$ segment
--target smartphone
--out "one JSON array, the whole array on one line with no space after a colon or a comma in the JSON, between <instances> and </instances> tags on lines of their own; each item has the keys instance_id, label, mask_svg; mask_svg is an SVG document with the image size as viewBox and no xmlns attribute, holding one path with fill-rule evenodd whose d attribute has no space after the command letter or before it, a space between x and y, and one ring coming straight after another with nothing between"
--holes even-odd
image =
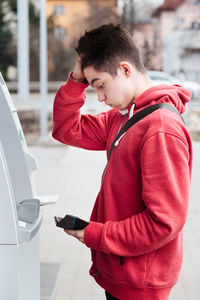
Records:
<instances>
[{"instance_id":1,"label":"smartphone","mask_svg":"<svg viewBox=\"0 0 200 300\"><path fill-rule=\"evenodd\" d=\"M72 215L68 215L68 214L63 218L55 216L54 218L56 225L56 226L60 227L64 229L75 230L81 230L85 228L85 227L90 223L77 217Z\"/></svg>"}]
</instances>

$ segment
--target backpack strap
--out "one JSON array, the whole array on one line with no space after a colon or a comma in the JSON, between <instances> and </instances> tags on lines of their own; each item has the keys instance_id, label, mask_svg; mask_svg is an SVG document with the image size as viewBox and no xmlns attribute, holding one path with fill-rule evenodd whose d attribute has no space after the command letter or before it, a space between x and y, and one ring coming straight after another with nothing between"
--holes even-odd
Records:
<instances>
[{"instance_id":1,"label":"backpack strap","mask_svg":"<svg viewBox=\"0 0 200 300\"><path fill-rule=\"evenodd\" d=\"M185 123L183 118L177 109L173 106L169 104L165 103L159 103L154 105L146 107L145 109L141 110L130 118L123 127L117 135L112 144L109 151L108 160L109 161L112 152L115 146L115 145L119 140L125 133L127 130L139 121L153 112L158 109L163 108L164 108L173 112L177 114L182 120L185 125Z\"/></svg>"}]
</instances>

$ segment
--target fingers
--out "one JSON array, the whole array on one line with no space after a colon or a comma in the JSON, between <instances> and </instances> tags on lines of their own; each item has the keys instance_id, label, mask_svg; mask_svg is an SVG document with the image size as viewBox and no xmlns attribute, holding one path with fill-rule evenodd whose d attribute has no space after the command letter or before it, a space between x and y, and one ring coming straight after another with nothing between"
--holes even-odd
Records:
<instances>
[{"instance_id":1,"label":"fingers","mask_svg":"<svg viewBox=\"0 0 200 300\"><path fill-rule=\"evenodd\" d=\"M85 78L81 67L81 57L79 56L77 56L74 68L72 75L72 79L77 82L83 82Z\"/></svg>"},{"instance_id":2,"label":"fingers","mask_svg":"<svg viewBox=\"0 0 200 300\"><path fill-rule=\"evenodd\" d=\"M64 231L69 235L73 236L74 237L80 241L80 242L84 243L84 231L86 230L82 229L84 230L69 230L65 229Z\"/></svg>"},{"instance_id":3,"label":"fingers","mask_svg":"<svg viewBox=\"0 0 200 300\"><path fill-rule=\"evenodd\" d=\"M67 234L75 236L76 235L76 231L75 230L71 230L65 229L64 230Z\"/></svg>"}]
</instances>

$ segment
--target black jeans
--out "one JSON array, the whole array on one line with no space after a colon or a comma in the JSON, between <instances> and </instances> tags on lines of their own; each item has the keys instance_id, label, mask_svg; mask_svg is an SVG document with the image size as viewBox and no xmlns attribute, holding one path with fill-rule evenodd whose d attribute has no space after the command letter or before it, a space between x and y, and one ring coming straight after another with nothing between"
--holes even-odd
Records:
<instances>
[{"instance_id":1,"label":"black jeans","mask_svg":"<svg viewBox=\"0 0 200 300\"><path fill-rule=\"evenodd\" d=\"M106 291L105 290L106 295L106 299L109 300L119 300L119 299L113 296L109 293Z\"/></svg>"}]
</instances>

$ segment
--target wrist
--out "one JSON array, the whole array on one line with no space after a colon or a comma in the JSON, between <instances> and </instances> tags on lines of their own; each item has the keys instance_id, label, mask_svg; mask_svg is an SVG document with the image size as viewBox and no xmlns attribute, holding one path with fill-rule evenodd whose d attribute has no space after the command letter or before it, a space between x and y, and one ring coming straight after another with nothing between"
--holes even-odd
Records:
<instances>
[{"instance_id":1,"label":"wrist","mask_svg":"<svg viewBox=\"0 0 200 300\"><path fill-rule=\"evenodd\" d=\"M83 82L85 78L78 78L72 71L71 78L72 80L78 83L83 83Z\"/></svg>"},{"instance_id":2,"label":"wrist","mask_svg":"<svg viewBox=\"0 0 200 300\"><path fill-rule=\"evenodd\" d=\"M83 97L84 100L85 98L85 91L88 86L89 85L84 83L79 83L75 82L72 78L72 72L70 72L66 84L63 85L63 92L67 94L69 96L73 98L75 98L79 99Z\"/></svg>"}]
</instances>

